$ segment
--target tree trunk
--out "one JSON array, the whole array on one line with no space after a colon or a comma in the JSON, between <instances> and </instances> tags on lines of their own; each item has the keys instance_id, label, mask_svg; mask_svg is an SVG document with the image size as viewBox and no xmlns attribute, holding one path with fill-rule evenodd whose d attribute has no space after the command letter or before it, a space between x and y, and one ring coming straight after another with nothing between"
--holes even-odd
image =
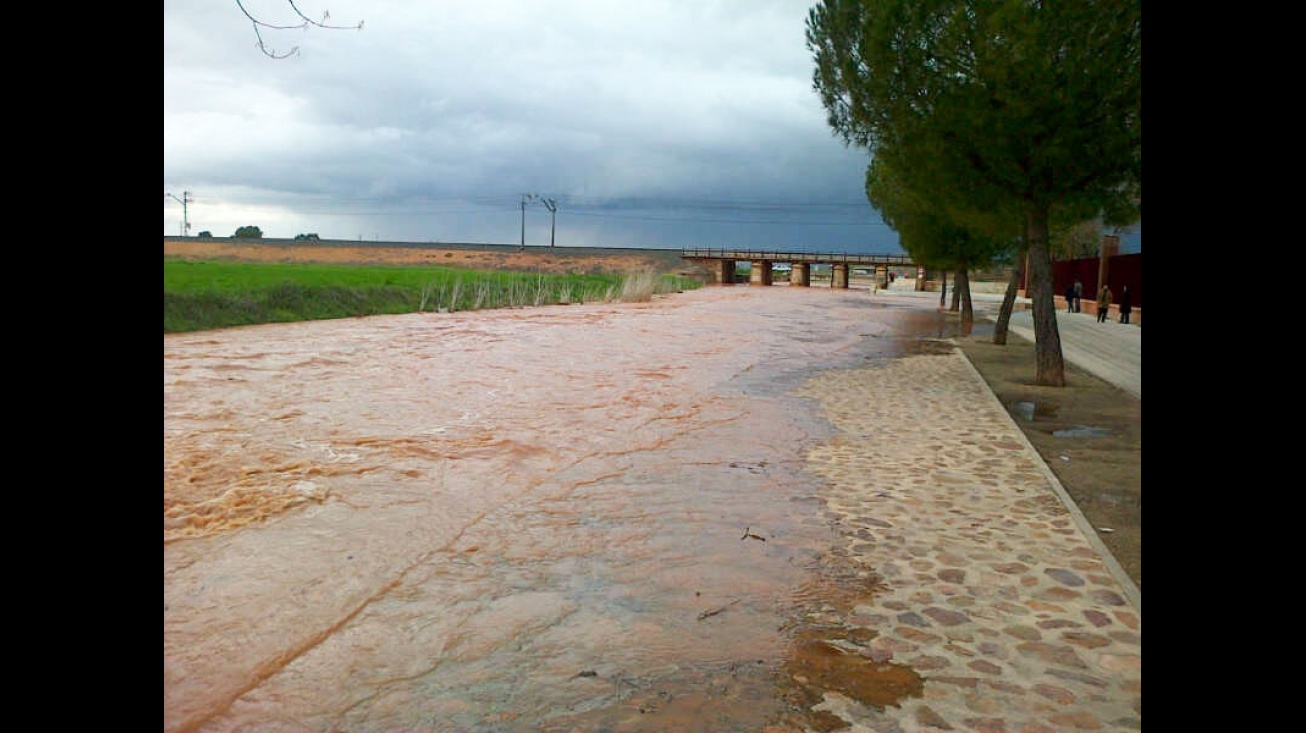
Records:
<instances>
[{"instance_id":1,"label":"tree trunk","mask_svg":"<svg viewBox=\"0 0 1306 733\"><path fill-rule=\"evenodd\" d=\"M949 308L949 312L958 312L960 304L961 293L960 289L962 280L965 276L965 269L964 267L954 272L954 282L951 301Z\"/></svg>"},{"instance_id":2,"label":"tree trunk","mask_svg":"<svg viewBox=\"0 0 1306 733\"><path fill-rule=\"evenodd\" d=\"M1026 239L1029 249L1029 283L1035 339L1036 367L1035 384L1042 386L1065 387L1065 373L1052 289L1052 268L1048 246L1048 208L1044 206L1030 213L1027 218Z\"/></svg>"},{"instance_id":3,"label":"tree trunk","mask_svg":"<svg viewBox=\"0 0 1306 733\"><path fill-rule=\"evenodd\" d=\"M969 284L969 274L966 266L958 270L954 280L955 285L954 310L958 310L957 300L960 299L960 322L963 335L968 335L972 329L974 320L973 305Z\"/></svg>"},{"instance_id":4,"label":"tree trunk","mask_svg":"<svg viewBox=\"0 0 1306 733\"><path fill-rule=\"evenodd\" d=\"M1017 265L1013 270L999 310L998 318L995 323L993 341L995 345L1006 345L1010 317L1014 309L1014 304L1020 284L1023 280L1026 256L1023 250L1017 254Z\"/></svg>"},{"instance_id":5,"label":"tree trunk","mask_svg":"<svg viewBox=\"0 0 1306 733\"><path fill-rule=\"evenodd\" d=\"M946 307L947 281L947 270L942 271L941 284L941 291L939 303L939 309L942 310Z\"/></svg>"}]
</instances>

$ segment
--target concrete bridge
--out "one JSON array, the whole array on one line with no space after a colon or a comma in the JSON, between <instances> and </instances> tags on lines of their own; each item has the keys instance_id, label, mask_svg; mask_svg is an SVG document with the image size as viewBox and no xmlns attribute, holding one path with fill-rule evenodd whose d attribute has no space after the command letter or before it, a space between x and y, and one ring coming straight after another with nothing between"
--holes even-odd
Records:
<instances>
[{"instance_id":1,"label":"concrete bridge","mask_svg":"<svg viewBox=\"0 0 1306 733\"><path fill-rule=\"evenodd\" d=\"M887 287L889 282L888 273L890 267L915 267L917 271L917 289L923 289L926 279L925 268L917 265L906 255L875 254L791 253L768 251L709 249L682 249L681 258L702 264L710 270L714 284L734 284L737 260L751 262L749 284L772 285L774 264L786 264L790 266L790 286L810 286L812 264L829 264L832 268L831 288L848 288L851 269L873 269L875 280L881 287Z\"/></svg>"}]
</instances>

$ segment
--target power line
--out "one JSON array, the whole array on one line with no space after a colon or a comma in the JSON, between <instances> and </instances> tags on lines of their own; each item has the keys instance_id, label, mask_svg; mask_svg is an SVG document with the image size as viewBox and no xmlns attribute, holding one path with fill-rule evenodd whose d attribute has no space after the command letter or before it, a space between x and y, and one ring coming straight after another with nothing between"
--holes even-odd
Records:
<instances>
[{"instance_id":1,"label":"power line","mask_svg":"<svg viewBox=\"0 0 1306 733\"><path fill-rule=\"evenodd\" d=\"M600 213L576 211L573 215L580 217L606 218L628 220L656 221L693 223L754 224L780 224L812 226L890 226L882 221L869 222L861 221L806 221L799 219L754 219L748 218L740 219L700 218L680 216L656 216L610 213Z\"/></svg>"},{"instance_id":2,"label":"power line","mask_svg":"<svg viewBox=\"0 0 1306 733\"><path fill-rule=\"evenodd\" d=\"M259 204L283 207L301 215L372 217L416 217L517 209L521 220L521 242L525 239L526 204L539 201L551 212L551 244L556 241L556 214L558 206L566 206L574 216L636 221L750 225L889 227L867 201L793 201L650 197L605 197L558 195L548 196L532 193L509 196L496 194L396 197L342 197L325 194L296 195L280 202Z\"/></svg>"},{"instance_id":3,"label":"power line","mask_svg":"<svg viewBox=\"0 0 1306 733\"><path fill-rule=\"evenodd\" d=\"M348 208L323 203L306 207L287 204L305 214L352 215L352 216L423 216L437 213L482 212L486 210L517 208L524 215L525 204L540 201L548 208L551 201L554 208L549 210L556 215L556 206L567 204L570 211L577 216L651 221L683 221L700 223L804 223L813 225L868 225L868 226L888 226L881 221L824 220L824 221L806 221L798 218L776 219L775 216L875 215L876 213L868 204L855 205L858 211L839 211L840 208L854 208L848 204L811 204L733 206L723 202L694 206L660 205L646 200L638 203L592 204L558 198L547 198L538 194L519 195L518 202L485 199L484 202L447 200L435 204L433 201L412 200L396 204L394 209ZM693 214L694 208L717 214L709 217ZM772 215L768 218L756 218L745 215ZM723 216L733 212L741 216ZM523 202L521 196L530 196ZM647 212L665 212L662 215Z\"/></svg>"},{"instance_id":4,"label":"power line","mask_svg":"<svg viewBox=\"0 0 1306 733\"><path fill-rule=\"evenodd\" d=\"M838 201L749 200L745 199L679 198L648 196L592 196L565 194L546 194L552 201L571 207L616 208L680 208L736 210L869 209L873 208L866 200ZM416 193L408 196L357 196L329 193L286 193L288 200L298 202L317 202L332 205L342 202L361 205L416 205L429 206L473 204L488 205L498 204L518 208L520 194L462 194L432 195ZM533 194L542 198L545 194Z\"/></svg>"}]
</instances>

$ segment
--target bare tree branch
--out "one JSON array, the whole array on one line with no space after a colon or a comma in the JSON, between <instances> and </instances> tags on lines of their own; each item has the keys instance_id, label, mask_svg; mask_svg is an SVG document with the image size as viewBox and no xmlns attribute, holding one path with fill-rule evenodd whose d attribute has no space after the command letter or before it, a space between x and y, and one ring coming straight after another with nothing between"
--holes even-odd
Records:
<instances>
[{"instance_id":1,"label":"bare tree branch","mask_svg":"<svg viewBox=\"0 0 1306 733\"><path fill-rule=\"evenodd\" d=\"M361 30L363 26L363 20L355 26L347 26L331 25L326 22L330 19L329 11L323 11L322 21L315 21L304 15L293 0L287 0L288 5L303 22L292 25L277 25L266 22L252 15L245 7L241 0L235 0L242 13L251 21L257 40L257 46L266 55L274 59L283 59L298 53L299 47L294 45L288 52L280 53L267 47L262 36L260 29L280 30L305 29L311 26L326 29Z\"/></svg>"}]
</instances>

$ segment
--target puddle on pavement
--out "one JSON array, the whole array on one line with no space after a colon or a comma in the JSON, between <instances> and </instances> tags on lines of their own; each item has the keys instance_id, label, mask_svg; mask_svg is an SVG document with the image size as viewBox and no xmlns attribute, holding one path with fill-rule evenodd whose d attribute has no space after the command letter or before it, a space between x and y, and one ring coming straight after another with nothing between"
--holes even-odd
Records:
<instances>
[{"instance_id":1,"label":"puddle on pavement","mask_svg":"<svg viewBox=\"0 0 1306 733\"><path fill-rule=\"evenodd\" d=\"M1022 400L1009 403L1007 409L1018 417L1027 421L1032 421L1038 418L1046 419L1056 417L1060 406L1050 402L1035 402Z\"/></svg>"},{"instance_id":2,"label":"puddle on pavement","mask_svg":"<svg viewBox=\"0 0 1306 733\"><path fill-rule=\"evenodd\" d=\"M800 687L804 710L822 702L822 693L829 691L841 693L863 704L880 709L898 704L908 696L920 697L923 692L924 680L914 670L901 664L875 661L831 642L827 633L819 629L806 632L795 640L792 660L789 669L793 679Z\"/></svg>"},{"instance_id":3,"label":"puddle on pavement","mask_svg":"<svg viewBox=\"0 0 1306 733\"><path fill-rule=\"evenodd\" d=\"M953 344L945 340L933 339L918 339L895 338L884 340L892 343L885 352L867 354L862 358L867 361L873 361L882 359L887 357L948 355L955 352L956 348Z\"/></svg>"},{"instance_id":4,"label":"puddle on pavement","mask_svg":"<svg viewBox=\"0 0 1306 733\"><path fill-rule=\"evenodd\" d=\"M780 721L806 730L829 731L846 727L847 723L836 715L811 709L823 702L825 692L837 692L865 705L881 709L900 704L905 698L923 695L924 679L910 667L876 658L869 648L880 633L873 628L856 624L857 608L874 606L876 594L884 589L883 580L861 568L842 550L835 550L814 561L814 575L793 595L798 605L790 615L794 620L788 630L791 640L778 687L789 708Z\"/></svg>"},{"instance_id":5,"label":"puddle on pavement","mask_svg":"<svg viewBox=\"0 0 1306 733\"><path fill-rule=\"evenodd\" d=\"M1077 425L1066 428L1053 431L1052 434L1055 437L1089 438L1100 437L1106 437L1110 435L1109 431L1103 428L1090 426Z\"/></svg>"},{"instance_id":6,"label":"puddle on pavement","mask_svg":"<svg viewBox=\"0 0 1306 733\"><path fill-rule=\"evenodd\" d=\"M1140 504L1140 497L1136 495L1125 495L1106 492L1093 494L1093 500L1098 501L1115 506L1126 505L1130 506Z\"/></svg>"}]
</instances>

